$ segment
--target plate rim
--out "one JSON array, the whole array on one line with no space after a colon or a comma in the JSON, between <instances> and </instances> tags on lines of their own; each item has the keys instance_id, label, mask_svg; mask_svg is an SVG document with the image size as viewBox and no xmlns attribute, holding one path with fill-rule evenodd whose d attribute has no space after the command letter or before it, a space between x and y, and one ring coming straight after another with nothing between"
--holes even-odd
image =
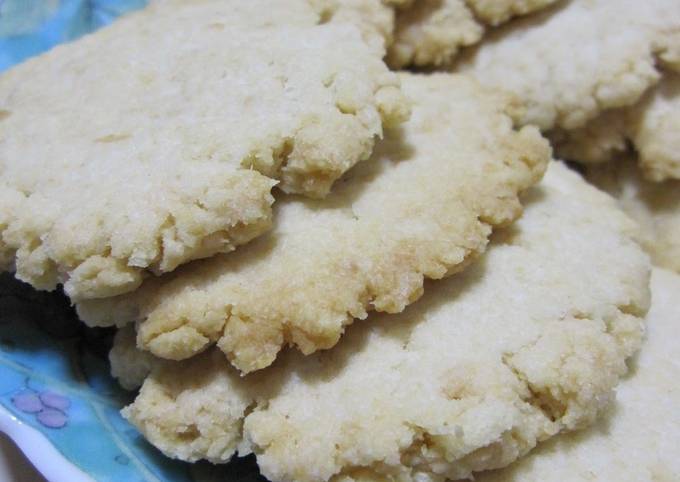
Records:
<instances>
[{"instance_id":1,"label":"plate rim","mask_svg":"<svg viewBox=\"0 0 680 482\"><path fill-rule=\"evenodd\" d=\"M49 440L46 436L36 429L24 423L4 407L0 405L0 431L6 434L17 446L35 468L49 481L92 482L97 482L66 458Z\"/></svg>"}]
</instances>

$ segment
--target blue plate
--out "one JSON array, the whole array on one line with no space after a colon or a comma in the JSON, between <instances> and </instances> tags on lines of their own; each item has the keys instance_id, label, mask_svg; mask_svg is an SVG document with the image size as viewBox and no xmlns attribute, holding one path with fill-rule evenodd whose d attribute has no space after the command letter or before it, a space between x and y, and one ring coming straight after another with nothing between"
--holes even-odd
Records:
<instances>
[{"instance_id":1,"label":"blue plate","mask_svg":"<svg viewBox=\"0 0 680 482\"><path fill-rule=\"evenodd\" d=\"M36 467L50 480L87 481L209 481L214 480L251 481L262 480L252 459L238 460L227 466L217 467L207 464L187 464L168 459L147 443L134 427L121 417L119 410L135 396L119 388L109 374L107 355L113 335L111 330L89 329L79 323L67 299L59 293L39 293L13 279L11 275L3 274L0 278L0 429L13 438ZM72 40L111 22L119 15L144 6L144 0L0 0L0 71L63 42Z\"/></svg>"},{"instance_id":2,"label":"blue plate","mask_svg":"<svg viewBox=\"0 0 680 482\"><path fill-rule=\"evenodd\" d=\"M109 23L122 14L141 8L146 4L146 0L0 0L0 72L32 56L42 53L57 44L73 40L85 34L93 31Z\"/></svg>"},{"instance_id":3,"label":"blue plate","mask_svg":"<svg viewBox=\"0 0 680 482\"><path fill-rule=\"evenodd\" d=\"M0 412L0 429L13 438L31 461L49 480L87 481L226 481L262 481L253 458L239 459L226 466L217 467L206 463L188 464L166 458L143 439L140 433L120 415L119 410L133 399L134 394L121 389L109 374L107 354L112 342L113 330L88 328L78 321L66 297L58 293L37 292L5 273L0 276ZM80 473L80 477L69 475L74 469Z\"/></svg>"}]
</instances>

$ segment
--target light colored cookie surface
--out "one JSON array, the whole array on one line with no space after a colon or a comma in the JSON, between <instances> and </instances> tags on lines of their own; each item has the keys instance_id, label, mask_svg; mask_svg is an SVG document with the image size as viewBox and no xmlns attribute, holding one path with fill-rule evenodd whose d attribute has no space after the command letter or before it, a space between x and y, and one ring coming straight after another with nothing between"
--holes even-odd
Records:
<instances>
[{"instance_id":1,"label":"light colored cookie surface","mask_svg":"<svg viewBox=\"0 0 680 482\"><path fill-rule=\"evenodd\" d=\"M412 119L400 130L393 130L377 147L372 159L349 172L325 200L284 199L277 203L273 232L238 251L237 255L210 259L187 266L168 276L152 280L130 296L79 304L80 317L93 326L141 321L138 343L162 358L186 359L216 342L234 365L245 373L270 365L283 345L293 344L306 354L335 345L348 324L366 317L368 311L400 312L423 293L424 278L438 279L460 270L485 248L493 226L509 224L522 212L518 194L539 180L551 153L548 144L533 127L515 130L505 109L511 107L508 97L487 91L468 78L446 74L427 76L402 74L402 87L415 103Z\"/></svg>"},{"instance_id":2,"label":"light colored cookie surface","mask_svg":"<svg viewBox=\"0 0 680 482\"><path fill-rule=\"evenodd\" d=\"M668 179L680 179L680 74L667 74L658 87L644 98L641 103L633 107L629 113L628 128L630 137L638 153L640 165L646 177L654 181L662 181Z\"/></svg>"},{"instance_id":3,"label":"light colored cookie surface","mask_svg":"<svg viewBox=\"0 0 680 482\"><path fill-rule=\"evenodd\" d=\"M516 21L491 33L479 47L458 68L471 71L486 85L509 90L523 100L527 108L521 119L522 123L532 123L544 130L559 128L570 130L581 127L606 110L635 104L650 87L657 83L660 77L657 62L676 69L680 63L680 4L675 0L568 0L557 5L552 9Z\"/></svg>"},{"instance_id":4,"label":"light colored cookie surface","mask_svg":"<svg viewBox=\"0 0 680 482\"><path fill-rule=\"evenodd\" d=\"M43 289L52 289L60 281L73 299L108 297L137 288L145 272L164 273L189 260L231 250L267 230L271 224L271 189L277 179L282 190L323 197L336 179L358 161L368 158L384 124L397 124L408 115L408 104L398 88L398 81L381 60L382 51L366 44L356 26L340 22L317 25L322 19L304 0L241 0L191 2L170 0L155 4L75 43L61 46L0 76L0 259L3 269L15 269L19 278Z\"/></svg>"},{"instance_id":5,"label":"light colored cookie surface","mask_svg":"<svg viewBox=\"0 0 680 482\"><path fill-rule=\"evenodd\" d=\"M650 253L655 264L680 273L680 181L668 181L660 183L646 181L632 159L615 159L611 163L600 166L593 166L588 169L588 178L599 187L608 192L617 199L622 209L641 225L642 239L645 248Z\"/></svg>"},{"instance_id":6,"label":"light colored cookie surface","mask_svg":"<svg viewBox=\"0 0 680 482\"><path fill-rule=\"evenodd\" d=\"M109 354L109 360L111 367L111 373L113 377L117 379L120 385L127 390L133 390L139 387L145 379L158 359L148 352L137 349L136 344L136 333L133 325L129 325L118 330L114 338L113 346Z\"/></svg>"},{"instance_id":7,"label":"light colored cookie surface","mask_svg":"<svg viewBox=\"0 0 680 482\"><path fill-rule=\"evenodd\" d=\"M399 6L387 0L307 0L319 14L322 20L334 23L352 23L360 29L365 40L370 44L384 53L387 46L392 43L395 21L395 7Z\"/></svg>"},{"instance_id":8,"label":"light colored cookie surface","mask_svg":"<svg viewBox=\"0 0 680 482\"><path fill-rule=\"evenodd\" d=\"M493 244L482 260L458 276L431 284L422 300L398 315L376 315L348 332L340 344L331 350L306 357L289 350L274 366L244 378L223 363L221 353L212 350L187 362L163 362L145 382L136 401L123 412L150 441L170 456L191 460L204 458L225 463L237 449L241 455L254 451L263 474L272 481L385 481L440 481L468 477L472 472L505 466L560 431L588 425L610 399L618 379L626 370L625 359L638 349L643 331L641 318L648 308L649 259L632 239L637 227L616 206L613 200L558 163L553 163L541 186L529 191L524 215L513 226L496 233Z\"/></svg>"},{"instance_id":9,"label":"light colored cookie surface","mask_svg":"<svg viewBox=\"0 0 680 482\"><path fill-rule=\"evenodd\" d=\"M669 179L680 179L680 90L680 75L667 72L659 84L644 96L640 102L629 108L612 110L605 113L588 123L585 127L571 131L561 131L554 135L556 150L561 157L580 162L593 163L608 161L627 150L629 140L637 152L640 166L646 178L657 182Z\"/></svg>"},{"instance_id":10,"label":"light colored cookie surface","mask_svg":"<svg viewBox=\"0 0 680 482\"><path fill-rule=\"evenodd\" d=\"M399 68L410 65L423 66L439 66L450 63L461 48L477 43L482 37L487 26L496 26L514 16L523 15L544 8L556 0L421 0L398 12L396 18L394 41L388 50L388 63L395 68Z\"/></svg>"},{"instance_id":11,"label":"light colored cookie surface","mask_svg":"<svg viewBox=\"0 0 680 482\"><path fill-rule=\"evenodd\" d=\"M592 164L607 162L615 156L627 152L629 148L627 133L627 116L630 108L607 110L584 126L573 130L564 130L560 129L550 132L551 142L558 157L579 163Z\"/></svg>"},{"instance_id":12,"label":"light colored cookie surface","mask_svg":"<svg viewBox=\"0 0 680 482\"><path fill-rule=\"evenodd\" d=\"M674 482L680 473L680 459L676 455L680 444L680 390L677 381L680 377L680 364L677 358L677 341L680 336L680 305L676 300L680 289L680 276L657 268L652 275L652 305L646 321L646 337L631 374L617 389L616 401L602 420L587 430L562 435L541 446L534 452L511 467L475 477L478 482L560 482L567 481Z\"/></svg>"}]
</instances>

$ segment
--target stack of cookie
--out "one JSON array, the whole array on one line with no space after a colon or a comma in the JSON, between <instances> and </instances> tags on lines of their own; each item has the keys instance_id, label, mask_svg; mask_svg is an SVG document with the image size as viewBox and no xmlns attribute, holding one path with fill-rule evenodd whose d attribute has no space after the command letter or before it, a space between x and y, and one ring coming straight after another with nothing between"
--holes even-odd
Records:
<instances>
[{"instance_id":1,"label":"stack of cookie","mask_svg":"<svg viewBox=\"0 0 680 482\"><path fill-rule=\"evenodd\" d=\"M679 334L680 250L680 5L677 0L159 0L103 30L26 62L0 76L0 267L41 290L63 287L86 325L119 327L110 357L113 376L138 396L122 413L169 458L226 464L235 456L255 455L262 474L271 481L443 481L476 477L484 481L567 480L678 480L680 461L673 453L680 440L680 392L674 381L680 371L672 335Z\"/></svg>"}]
</instances>

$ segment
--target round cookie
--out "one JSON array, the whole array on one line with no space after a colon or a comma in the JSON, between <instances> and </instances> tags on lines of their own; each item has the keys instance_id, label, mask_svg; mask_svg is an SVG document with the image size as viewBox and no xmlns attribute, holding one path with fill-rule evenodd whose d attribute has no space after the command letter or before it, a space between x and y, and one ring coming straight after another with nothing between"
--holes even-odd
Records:
<instances>
[{"instance_id":1,"label":"round cookie","mask_svg":"<svg viewBox=\"0 0 680 482\"><path fill-rule=\"evenodd\" d=\"M680 67L680 4L675 0L567 0L544 12L517 20L491 33L482 44L456 66L460 70L471 71L484 85L510 91L522 100L526 108L518 121L539 126L542 130L561 129L570 130L582 127L606 110L634 105L660 78L658 63L675 68Z\"/></svg>"},{"instance_id":2,"label":"round cookie","mask_svg":"<svg viewBox=\"0 0 680 482\"><path fill-rule=\"evenodd\" d=\"M533 453L506 469L477 475L475 479L479 482L549 482L572 481L662 482L673 482L680 473L680 460L677 456L677 448L680 444L680 389L677 384L680 373L680 365L677 360L677 340L680 335L680 306L677 302L677 296L680 291L680 275L656 268L652 275L652 305L646 321L646 339L631 374L617 389L616 402L596 425L586 430L562 435L539 447Z\"/></svg>"},{"instance_id":3,"label":"round cookie","mask_svg":"<svg viewBox=\"0 0 680 482\"><path fill-rule=\"evenodd\" d=\"M601 166L592 166L587 169L588 179L617 199L621 208L641 226L642 240L643 245L650 254L653 262L657 265L680 273L680 180L673 180L660 183L646 181L631 158L620 158Z\"/></svg>"},{"instance_id":4,"label":"round cookie","mask_svg":"<svg viewBox=\"0 0 680 482\"><path fill-rule=\"evenodd\" d=\"M397 12L394 39L388 50L387 61L393 68L402 68L410 65L419 66L440 66L450 63L461 48L474 44L480 41L487 26L497 26L515 16L524 15L548 6L557 0L421 0Z\"/></svg>"},{"instance_id":5,"label":"round cookie","mask_svg":"<svg viewBox=\"0 0 680 482\"><path fill-rule=\"evenodd\" d=\"M15 270L17 277L40 289L52 289L60 282L73 300L113 296L136 289L146 274L168 272L188 261L230 251L271 228L271 186L322 198L337 178L359 161L368 158L384 125L396 125L408 116L408 104L400 92L396 75L390 72L381 59L383 51L365 43L357 26L339 21L322 25L318 12L305 0L208 0L200 2L169 0L154 4L74 43L62 45L0 75L0 269Z\"/></svg>"},{"instance_id":6,"label":"round cookie","mask_svg":"<svg viewBox=\"0 0 680 482\"><path fill-rule=\"evenodd\" d=\"M307 357L290 350L270 368L244 377L221 361L222 355L213 350L184 363L160 361L125 414L155 446L170 456L188 460L207 459L216 463L227 462L234 453L255 453L263 475L273 481L409 481L437 481L470 477L473 472L502 467L530 451L536 444L562 431L589 425L610 400L619 377L626 372L626 359L638 349L643 334L642 319L648 307L649 260L633 239L637 228L605 193L601 193L559 163L552 163L542 184L527 193L525 215L511 227L497 233L485 257L458 276L431 284L422 300L398 315L376 315L348 332L336 348Z\"/></svg>"},{"instance_id":7,"label":"round cookie","mask_svg":"<svg viewBox=\"0 0 680 482\"><path fill-rule=\"evenodd\" d=\"M235 366L245 373L265 367L273 362L282 346L290 343L306 354L335 345L349 323L366 317L368 311L399 312L422 295L425 278L438 279L457 272L483 251L494 226L509 224L522 212L518 194L540 180L550 155L549 145L532 126L516 131L506 110L512 108L512 101L503 94L491 93L469 78L447 74L424 76L403 73L400 83L414 104L412 119L400 129L393 130L377 145L372 159L349 172L325 200L313 201L291 197L277 202L275 227L270 234L240 249L238 254L190 264L167 276L150 280L136 292L121 297L80 303L78 307L80 318L91 325L122 325L133 320L139 322L138 344L158 356L175 360L189 358L216 342Z\"/></svg>"}]
</instances>

